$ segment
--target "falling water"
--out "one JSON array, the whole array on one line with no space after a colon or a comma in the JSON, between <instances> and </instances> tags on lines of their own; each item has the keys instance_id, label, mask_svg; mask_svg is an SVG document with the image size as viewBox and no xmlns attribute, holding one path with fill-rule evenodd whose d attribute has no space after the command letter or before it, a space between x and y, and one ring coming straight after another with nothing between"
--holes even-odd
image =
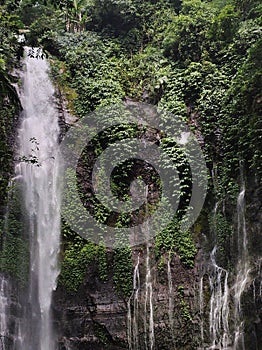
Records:
<instances>
[{"instance_id":1,"label":"falling water","mask_svg":"<svg viewBox=\"0 0 262 350\"><path fill-rule=\"evenodd\" d=\"M215 246L211 253L211 260L213 272L209 278L211 292L210 305L210 313L209 317L210 323L210 333L212 342L211 349L226 349L229 344L229 325L228 321L229 317L229 298L228 275L228 271L218 266L215 259L217 247Z\"/></svg>"},{"instance_id":2,"label":"falling water","mask_svg":"<svg viewBox=\"0 0 262 350\"><path fill-rule=\"evenodd\" d=\"M140 349L139 348L139 304L140 282L140 278L139 267L140 261L140 257L138 254L138 257L136 265L134 269L133 276L133 293L130 298L128 302L128 338L129 350L135 349L134 350ZM131 301L133 301L133 314L132 316L131 307Z\"/></svg>"},{"instance_id":3,"label":"falling water","mask_svg":"<svg viewBox=\"0 0 262 350\"><path fill-rule=\"evenodd\" d=\"M144 320L145 342L145 348L148 349L153 350L155 341L154 334L154 322L153 301L153 295L152 276L150 262L150 253L149 244L147 241L146 248L146 268L145 289L145 295L144 308L145 316Z\"/></svg>"},{"instance_id":4,"label":"falling water","mask_svg":"<svg viewBox=\"0 0 262 350\"><path fill-rule=\"evenodd\" d=\"M168 290L169 308L169 313L168 311L169 316L169 320L170 328L172 339L173 344L175 344L174 331L174 294L172 276L171 268L171 264L170 260L171 258L170 255L167 264L167 268L168 286Z\"/></svg>"},{"instance_id":5,"label":"falling water","mask_svg":"<svg viewBox=\"0 0 262 350\"><path fill-rule=\"evenodd\" d=\"M146 240L146 265L145 288L144 311L144 321L145 343L145 349L153 350L155 345L154 324L153 296L153 285L151 268L150 263L150 236L149 227L147 223L145 223L144 233ZM148 185L145 188L145 198L148 198Z\"/></svg>"},{"instance_id":6,"label":"falling water","mask_svg":"<svg viewBox=\"0 0 262 350\"><path fill-rule=\"evenodd\" d=\"M153 285L151 269L150 262L150 253L149 242L146 245L146 253L145 262L146 272L145 281L142 286L141 282L139 269L140 263L140 255L138 257L136 265L134 269L133 278L133 292L128 302L128 313L127 317L128 329L127 328L128 342L129 350L137 350L142 349L149 350L153 350L155 345L154 326L153 294ZM143 319L144 337L144 343L143 345L139 336L141 332L140 329L140 320ZM132 303L133 305L133 313L132 310Z\"/></svg>"},{"instance_id":7,"label":"falling water","mask_svg":"<svg viewBox=\"0 0 262 350\"><path fill-rule=\"evenodd\" d=\"M203 285L203 275L200 280L199 289L199 301L200 319L200 326L201 342L201 346L203 346L204 340L204 301L203 290L204 292Z\"/></svg>"},{"instance_id":8,"label":"falling water","mask_svg":"<svg viewBox=\"0 0 262 350\"><path fill-rule=\"evenodd\" d=\"M8 296L10 295L10 287L9 282L5 275L1 273L0 276L0 349L6 350L6 340L8 337L8 321L9 313L10 301ZM4 236L8 229L8 225L9 207L7 207L7 212L5 216L3 228L3 234L1 238L1 245L3 245L2 239L3 241L4 237Z\"/></svg>"},{"instance_id":9,"label":"falling water","mask_svg":"<svg viewBox=\"0 0 262 350\"><path fill-rule=\"evenodd\" d=\"M211 339L211 345L210 349L226 349L229 345L230 341L229 322L229 293L228 278L229 274L227 270L219 266L216 261L217 245L215 245L210 255L211 268L211 272L209 275L209 282L211 294L210 303L209 324L209 328ZM217 239L217 235L216 218L218 206L218 203L216 203L214 211L214 234L215 242Z\"/></svg>"},{"instance_id":10,"label":"falling water","mask_svg":"<svg viewBox=\"0 0 262 350\"><path fill-rule=\"evenodd\" d=\"M262 298L262 271L261 266L262 268L261 264L262 266L262 259L260 259L259 262L259 276L260 280L259 287L259 297Z\"/></svg>"},{"instance_id":11,"label":"falling water","mask_svg":"<svg viewBox=\"0 0 262 350\"><path fill-rule=\"evenodd\" d=\"M234 296L235 310L234 314L236 331L235 329L234 349L238 349L245 350L244 337L243 321L241 319L241 298L244 291L249 280L250 265L249 260L247 244L247 233L245 213L245 185L243 177L243 172L241 169L241 187L240 192L238 196L237 203L237 211L238 227L237 234L238 255L237 274L234 286Z\"/></svg>"},{"instance_id":12,"label":"falling water","mask_svg":"<svg viewBox=\"0 0 262 350\"><path fill-rule=\"evenodd\" d=\"M9 284L5 276L1 275L0 278L0 348L4 350L6 350L6 340L8 337L8 310L10 306L10 300L9 296L10 292Z\"/></svg>"},{"instance_id":13,"label":"falling water","mask_svg":"<svg viewBox=\"0 0 262 350\"><path fill-rule=\"evenodd\" d=\"M26 47L25 69L23 77L23 89L21 95L21 99L23 107L23 119L18 135L20 163L16 167L16 174L22 176L23 182L23 196L27 212L30 247L30 284L28 302L30 311L26 321L28 327L24 327L25 340L21 350L53 350L55 346L51 315L51 307L52 293L56 287L56 282L59 271L58 264L58 257L60 241L60 200L59 179L60 171L59 160L56 154L59 134L58 117L54 99L54 89L48 75L49 66L46 60L29 56L29 49Z\"/></svg>"},{"instance_id":14,"label":"falling water","mask_svg":"<svg viewBox=\"0 0 262 350\"><path fill-rule=\"evenodd\" d=\"M142 233L145 239L145 246L144 255L142 258L138 254L137 262L134 269L133 276L133 292L128 302L127 325L128 323L127 332L129 350L153 350L155 347L154 320L153 291L153 281L151 261L152 257L150 238L149 226L147 222L145 222L142 229ZM143 265L143 270L145 269L143 275L144 279L141 280L140 272L141 266L139 265ZM145 186L144 196L148 199L148 186ZM144 340L140 336L144 331Z\"/></svg>"}]
</instances>

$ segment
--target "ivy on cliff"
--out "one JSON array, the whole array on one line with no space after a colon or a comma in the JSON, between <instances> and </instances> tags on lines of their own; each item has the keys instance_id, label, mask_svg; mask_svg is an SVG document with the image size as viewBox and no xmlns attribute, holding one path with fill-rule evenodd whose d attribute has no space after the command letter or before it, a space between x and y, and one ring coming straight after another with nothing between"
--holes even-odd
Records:
<instances>
[{"instance_id":1,"label":"ivy on cliff","mask_svg":"<svg viewBox=\"0 0 262 350\"><path fill-rule=\"evenodd\" d=\"M261 5L259 1L221 0L205 1L195 0L173 1L153 0L142 1L133 0L43 1L25 0L21 2L1 2L0 61L1 114L0 143L2 177L0 192L6 198L6 188L11 167L12 154L7 140L12 131L12 122L16 109L10 75L11 63L19 53L17 41L15 37L18 27L27 26L32 30L27 39L29 43L42 45L51 54L52 76L68 100L70 111L81 117L101 106L110 105L128 99L152 103L170 111L185 120L198 138L204 151L209 169L216 173L216 185L210 183L209 192L219 198L234 203L238 189L239 165L243 163L247 174L261 176L261 50ZM65 246L61 280L71 289L81 284L85 274L81 259L88 265L101 253L98 248L87 242L75 243L71 235L64 235ZM182 261L189 267L193 267L196 250L191 232L180 233L173 221L166 230L158 234L156 240L157 251L159 255L172 249L178 252ZM131 261L130 250L123 251L117 246L114 259L115 284L119 292L127 295L130 288L130 278ZM221 260L227 253L223 250L230 234L228 218L219 216L217 220L220 227L220 244ZM128 273L128 280L123 284L124 275ZM76 207L70 215L77 215ZM73 278L69 277L70 268L73 272ZM106 265L104 252L103 261L102 266Z\"/></svg>"}]
</instances>

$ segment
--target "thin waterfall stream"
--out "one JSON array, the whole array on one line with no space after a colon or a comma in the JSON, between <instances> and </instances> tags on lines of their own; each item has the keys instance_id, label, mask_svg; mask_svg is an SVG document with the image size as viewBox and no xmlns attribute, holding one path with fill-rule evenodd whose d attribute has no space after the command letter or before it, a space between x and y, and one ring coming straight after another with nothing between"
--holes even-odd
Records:
<instances>
[{"instance_id":1,"label":"thin waterfall stream","mask_svg":"<svg viewBox=\"0 0 262 350\"><path fill-rule=\"evenodd\" d=\"M245 192L246 192L244 180L243 171L241 167L241 186L239 194L237 200L237 221L238 225L237 230L238 260L237 267L237 273L234 286L234 312L235 326L234 345L234 349L246 350L245 349L243 322L242 319L241 298L249 280L250 266L248 250L247 229L246 225L245 206Z\"/></svg>"},{"instance_id":2,"label":"thin waterfall stream","mask_svg":"<svg viewBox=\"0 0 262 350\"><path fill-rule=\"evenodd\" d=\"M127 327L128 349L131 350L155 350L155 334L154 311L154 304L153 300L154 296L153 279L153 273L151 244L149 240L150 235L148 223L144 223L143 232L146 240L143 253L143 254L138 253L137 256L133 272L133 291L127 303ZM148 195L148 185L145 188L145 199ZM141 273L140 268L143 272Z\"/></svg>"},{"instance_id":3,"label":"thin waterfall stream","mask_svg":"<svg viewBox=\"0 0 262 350\"><path fill-rule=\"evenodd\" d=\"M10 289L9 282L6 278L5 276L1 276L0 281L0 332L1 336L0 343L0 348L4 350L6 350L6 338L8 338L8 310L10 306L10 296L9 298L10 293Z\"/></svg>"},{"instance_id":4,"label":"thin waterfall stream","mask_svg":"<svg viewBox=\"0 0 262 350\"><path fill-rule=\"evenodd\" d=\"M169 319L170 331L172 338L173 345L175 346L175 339L174 320L174 290L172 278L171 264L172 256L170 251L167 263L167 270L168 290L168 311Z\"/></svg>"},{"instance_id":5,"label":"thin waterfall stream","mask_svg":"<svg viewBox=\"0 0 262 350\"><path fill-rule=\"evenodd\" d=\"M218 201L215 205L213 213L213 232L215 244L210 254L210 262L209 283L211 296L210 297L209 326L210 340L211 338L211 345L209 349L221 349L219 350L227 349L230 344L229 317L230 309L229 305L230 299L230 292L228 280L229 276L229 272L225 269L218 265L216 260L217 256L217 227L216 218L219 204ZM200 313L203 314L203 276L200 281ZM203 319L201 322L201 338L203 343L204 338Z\"/></svg>"},{"instance_id":6,"label":"thin waterfall stream","mask_svg":"<svg viewBox=\"0 0 262 350\"><path fill-rule=\"evenodd\" d=\"M54 98L54 90L48 74L49 66L42 53L40 58L32 57L32 49L26 48L25 52L23 80L21 99L23 110L22 122L18 134L18 141L19 145L18 154L21 160L16 167L16 175L22 176L23 198L27 214L27 222L30 247L30 285L28 295L28 303L26 321L22 330L24 338L21 350L55 350L55 337L53 329L51 308L52 294L56 287L56 281L59 273L58 258L60 247L60 178L61 169L59 158L57 154L59 134L58 115Z\"/></svg>"},{"instance_id":7,"label":"thin waterfall stream","mask_svg":"<svg viewBox=\"0 0 262 350\"><path fill-rule=\"evenodd\" d=\"M154 348L155 343L154 328L154 320L153 297L152 274L151 270L150 261L150 251L148 242L147 241L146 248L146 268L145 287L145 291L144 312L145 312L144 319L145 342L145 348L148 349L153 350Z\"/></svg>"},{"instance_id":8,"label":"thin waterfall stream","mask_svg":"<svg viewBox=\"0 0 262 350\"><path fill-rule=\"evenodd\" d=\"M211 253L211 261L213 270L213 274L209 278L211 292L210 307L210 333L212 342L211 349L221 349L219 350L227 349L230 343L229 320L229 293L228 278L229 274L228 271L217 265L216 260L216 253L217 247L215 246Z\"/></svg>"},{"instance_id":9,"label":"thin waterfall stream","mask_svg":"<svg viewBox=\"0 0 262 350\"><path fill-rule=\"evenodd\" d=\"M137 262L134 269L133 276L133 292L131 296L128 301L128 321L127 319L128 327L128 340L129 350L135 350L139 349L139 307L140 297L139 297L141 285L140 287L140 274L139 269L140 261L140 257L138 254ZM133 314L132 316L131 307L131 302L133 302Z\"/></svg>"},{"instance_id":10,"label":"thin waterfall stream","mask_svg":"<svg viewBox=\"0 0 262 350\"><path fill-rule=\"evenodd\" d=\"M146 250L145 263L146 267L145 286L144 314L144 321L145 343L145 349L153 350L155 347L154 321L154 317L153 294L153 287L151 259L150 252L150 234L149 230L150 230L148 223L145 223L144 232L146 239ZM145 187L145 198L149 197L148 196L148 186Z\"/></svg>"}]
</instances>

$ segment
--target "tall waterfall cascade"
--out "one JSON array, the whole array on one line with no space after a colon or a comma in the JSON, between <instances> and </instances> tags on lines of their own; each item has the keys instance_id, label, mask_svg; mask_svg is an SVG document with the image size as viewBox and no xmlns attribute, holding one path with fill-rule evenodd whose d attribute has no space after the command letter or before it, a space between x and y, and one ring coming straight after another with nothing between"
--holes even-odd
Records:
<instances>
[{"instance_id":1,"label":"tall waterfall cascade","mask_svg":"<svg viewBox=\"0 0 262 350\"><path fill-rule=\"evenodd\" d=\"M30 247L30 285L28 295L29 310L22 331L24 340L20 350L55 350L55 336L53 331L51 307L52 294L56 287L56 283L59 272L58 257L60 246L60 175L61 169L59 157L57 152L59 135L58 114L54 98L54 90L48 74L49 66L43 54L33 57L34 49L25 48L25 52L23 80L21 99L23 110L22 120L18 135L18 156L20 160L15 169L16 174L22 183L23 199L27 214L27 222Z\"/></svg>"}]
</instances>

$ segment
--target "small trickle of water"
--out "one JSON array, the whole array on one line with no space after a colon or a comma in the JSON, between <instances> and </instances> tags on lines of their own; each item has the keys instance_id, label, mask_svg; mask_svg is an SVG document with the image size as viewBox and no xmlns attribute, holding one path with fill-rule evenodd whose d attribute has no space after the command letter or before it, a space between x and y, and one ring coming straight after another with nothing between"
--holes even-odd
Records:
<instances>
[{"instance_id":1,"label":"small trickle of water","mask_svg":"<svg viewBox=\"0 0 262 350\"><path fill-rule=\"evenodd\" d=\"M200 319L200 324L201 342L201 346L203 346L204 342L204 300L203 291L204 293L203 284L203 275L200 280L199 289L199 301Z\"/></svg>"},{"instance_id":2,"label":"small trickle of water","mask_svg":"<svg viewBox=\"0 0 262 350\"><path fill-rule=\"evenodd\" d=\"M168 290L169 308L169 313L168 311L169 317L169 322L172 339L173 344L175 344L174 325L174 291L173 287L172 274L171 267L170 256L167 263L167 268L168 286Z\"/></svg>"},{"instance_id":3,"label":"small trickle of water","mask_svg":"<svg viewBox=\"0 0 262 350\"><path fill-rule=\"evenodd\" d=\"M154 317L153 294L153 284L151 267L150 248L150 236L149 227L146 222L144 229L144 233L146 240L146 260L145 258L146 264L145 288L144 307L144 343L145 349L152 350L154 349L155 345L154 322ZM145 198L148 198L148 185L145 188Z\"/></svg>"},{"instance_id":4,"label":"small trickle of water","mask_svg":"<svg viewBox=\"0 0 262 350\"><path fill-rule=\"evenodd\" d=\"M210 304L210 313L209 317L210 325L210 333L212 342L211 349L217 349L221 350L226 349L229 345L230 340L229 325L229 297L228 276L228 272L224 269L218 266L215 259L217 246L215 246L211 253L211 260L213 272L210 276L209 279L211 293Z\"/></svg>"},{"instance_id":5,"label":"small trickle of water","mask_svg":"<svg viewBox=\"0 0 262 350\"><path fill-rule=\"evenodd\" d=\"M8 296L9 292L8 288L9 290L8 282L5 277L1 275L0 278L0 335L1 349L6 350L5 341L8 336L8 326L7 322L8 318L9 300Z\"/></svg>"},{"instance_id":6,"label":"small trickle of water","mask_svg":"<svg viewBox=\"0 0 262 350\"><path fill-rule=\"evenodd\" d=\"M262 298L262 267L261 269L262 265L261 267L262 263L262 259L260 259L259 264L259 276L260 280L259 287L259 298Z\"/></svg>"},{"instance_id":7,"label":"small trickle of water","mask_svg":"<svg viewBox=\"0 0 262 350\"><path fill-rule=\"evenodd\" d=\"M145 342L145 348L148 349L153 350L154 348L155 343L154 328L154 321L153 300L153 293L152 278L150 262L150 253L149 244L147 244L146 249L146 268L145 289L145 295L144 308L145 316L144 320Z\"/></svg>"},{"instance_id":8,"label":"small trickle of water","mask_svg":"<svg viewBox=\"0 0 262 350\"><path fill-rule=\"evenodd\" d=\"M139 311L139 304L140 282L140 275L139 270L140 258L138 254L138 256L136 266L135 266L133 274L133 292L128 302L128 340L129 350L135 350L139 349L139 316L140 318ZM133 314L132 316L131 305L131 300L133 303Z\"/></svg>"},{"instance_id":9,"label":"small trickle of water","mask_svg":"<svg viewBox=\"0 0 262 350\"><path fill-rule=\"evenodd\" d=\"M211 340L211 345L210 349L215 349L222 350L228 348L230 342L229 319L229 314L230 310L229 305L230 297L229 299L230 294L228 282L228 278L229 274L227 270L219 266L216 261L217 246L216 243L210 255L210 265L211 270L209 274L209 282L211 294L210 301L209 324L209 329ZM216 217L219 203L217 202L214 209L214 222L213 233L215 242L217 242L217 230ZM201 302L203 306L203 299ZM203 280L201 283L203 284Z\"/></svg>"},{"instance_id":10,"label":"small trickle of water","mask_svg":"<svg viewBox=\"0 0 262 350\"><path fill-rule=\"evenodd\" d=\"M243 322L241 319L241 299L243 292L244 292L249 281L250 266L247 242L247 233L245 213L245 186L243 177L243 173L241 171L241 189L237 201L238 236L237 237L238 251L238 255L237 272L236 279L234 285L234 303L235 307L234 310L235 328L234 345L234 349L238 349L245 350Z\"/></svg>"}]
</instances>

